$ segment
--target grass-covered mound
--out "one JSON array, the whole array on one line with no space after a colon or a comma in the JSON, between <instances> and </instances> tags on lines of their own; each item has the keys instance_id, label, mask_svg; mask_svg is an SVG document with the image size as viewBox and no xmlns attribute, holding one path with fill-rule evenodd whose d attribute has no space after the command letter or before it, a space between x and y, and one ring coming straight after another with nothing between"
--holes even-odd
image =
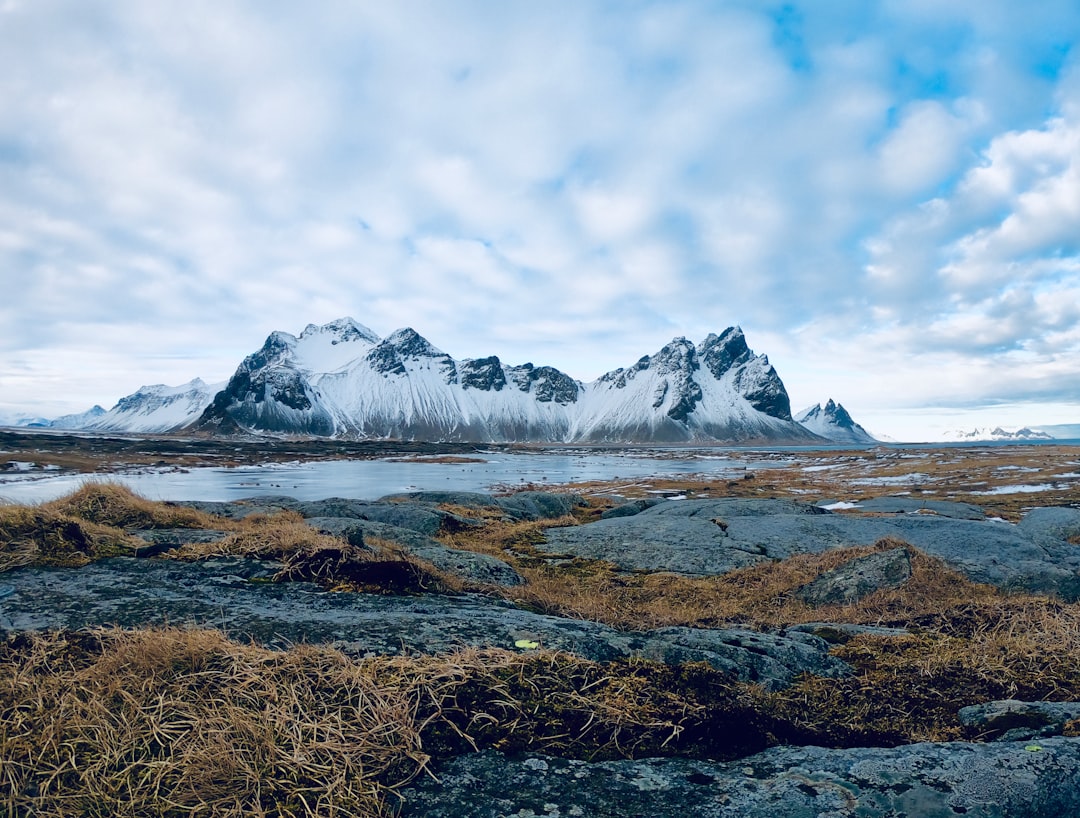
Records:
<instances>
[{"instance_id":1,"label":"grass-covered mound","mask_svg":"<svg viewBox=\"0 0 1080 818\"><path fill-rule=\"evenodd\" d=\"M49 565L79 567L99 558L133 554L141 542L129 532L138 529L195 528L212 528L222 521L194 510L144 499L118 483L90 482L63 498L36 506L0 505L0 571L24 565Z\"/></svg>"}]
</instances>

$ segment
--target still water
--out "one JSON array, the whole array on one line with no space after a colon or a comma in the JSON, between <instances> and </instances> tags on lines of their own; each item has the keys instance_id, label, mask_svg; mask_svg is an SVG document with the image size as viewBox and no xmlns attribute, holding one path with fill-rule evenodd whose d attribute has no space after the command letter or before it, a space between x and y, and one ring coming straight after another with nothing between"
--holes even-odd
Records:
<instances>
[{"instance_id":1,"label":"still water","mask_svg":"<svg viewBox=\"0 0 1080 818\"><path fill-rule=\"evenodd\" d=\"M194 468L187 470L148 470L99 476L75 475L44 477L40 473L19 475L0 481L0 500L21 503L47 501L71 492L87 481L106 480L123 483L141 495L153 500L229 500L262 495L286 495L303 500L337 497L368 500L403 491L430 490L486 491L496 486L530 483L554 485L592 480L637 479L647 477L701 474L718 478L739 477L748 469L777 463L748 462L732 456L700 451L694 454L659 458L638 453L520 454L478 454L475 462L459 463L389 460L350 460L280 463L230 468Z\"/></svg>"}]
</instances>

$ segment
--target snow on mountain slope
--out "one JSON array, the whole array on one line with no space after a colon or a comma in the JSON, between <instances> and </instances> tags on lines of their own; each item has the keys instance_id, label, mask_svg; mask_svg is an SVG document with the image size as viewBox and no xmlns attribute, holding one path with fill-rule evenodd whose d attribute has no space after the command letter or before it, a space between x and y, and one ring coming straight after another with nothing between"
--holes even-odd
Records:
<instances>
[{"instance_id":1,"label":"snow on mountain slope","mask_svg":"<svg viewBox=\"0 0 1080 818\"><path fill-rule=\"evenodd\" d=\"M731 327L720 336L710 335L697 347L684 338L676 338L653 356L645 356L630 368L612 371L588 386L572 434L573 439L611 442L631 440L660 442L781 440L810 442L818 438L793 422L786 390L766 356L757 356L748 348L741 328Z\"/></svg>"},{"instance_id":2,"label":"snow on mountain slope","mask_svg":"<svg viewBox=\"0 0 1080 818\"><path fill-rule=\"evenodd\" d=\"M81 413L65 415L53 419L46 424L42 424L50 428L69 430L77 430L87 428L89 425L105 415L106 411L100 405L95 405L90 409Z\"/></svg>"},{"instance_id":3,"label":"snow on mountain slope","mask_svg":"<svg viewBox=\"0 0 1080 818\"><path fill-rule=\"evenodd\" d=\"M586 386L550 366L506 366L496 356L458 362L411 329L398 330L383 340L348 318L319 327L310 324L299 337L275 331L259 351L247 357L198 422L199 428L336 436L480 441L728 442L761 441L810 442L820 439L792 420L787 392L766 357L752 354L740 329L732 327L720 336L711 335L697 347L681 337L627 369L619 369Z\"/></svg>"},{"instance_id":4,"label":"snow on mountain slope","mask_svg":"<svg viewBox=\"0 0 1080 818\"><path fill-rule=\"evenodd\" d=\"M400 329L384 339L347 317L322 326L310 324L297 336L281 331L272 332L260 349L246 357L226 384L207 385L198 379L179 387L145 386L81 428L104 431L161 432L188 428L220 433L248 432L342 437L501 442L814 443L822 437L792 419L787 391L766 356L753 354L738 326L708 337L696 346L684 338L676 338L655 354L586 385L549 366L507 365L494 356L457 361L411 329Z\"/></svg>"},{"instance_id":5,"label":"snow on mountain slope","mask_svg":"<svg viewBox=\"0 0 1080 818\"><path fill-rule=\"evenodd\" d=\"M224 384L206 384L198 377L188 383L174 387L160 384L142 387L133 394L121 399L113 408L79 428L90 430L153 433L179 430L188 427L198 418Z\"/></svg>"},{"instance_id":6,"label":"snow on mountain slope","mask_svg":"<svg viewBox=\"0 0 1080 818\"><path fill-rule=\"evenodd\" d=\"M878 441L856 422L843 406L829 399L824 406L817 404L799 413L794 419L799 423L817 435L839 443L873 443Z\"/></svg>"}]
</instances>

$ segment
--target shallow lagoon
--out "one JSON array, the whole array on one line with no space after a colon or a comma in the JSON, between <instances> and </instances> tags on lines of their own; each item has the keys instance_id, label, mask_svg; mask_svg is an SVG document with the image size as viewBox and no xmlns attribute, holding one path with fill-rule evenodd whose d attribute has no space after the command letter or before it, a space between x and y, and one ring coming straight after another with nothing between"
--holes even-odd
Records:
<instances>
[{"instance_id":1,"label":"shallow lagoon","mask_svg":"<svg viewBox=\"0 0 1080 818\"><path fill-rule=\"evenodd\" d=\"M338 497L371 500L396 492L424 490L489 491L493 486L511 486L531 483L553 485L592 480L639 479L648 477L701 474L720 479L736 477L755 467L776 466L778 462L752 462L711 450L675 458L670 451L661 456L640 453L590 452L560 454L540 453L533 454L477 453L475 462L451 463L420 459L352 460L277 463L229 468L206 467L181 470L144 470L103 475L66 475L53 477L25 474L0 482L0 499L20 503L46 501L67 494L89 480L120 482L152 500L229 500L262 495L286 495L304 500Z\"/></svg>"}]
</instances>

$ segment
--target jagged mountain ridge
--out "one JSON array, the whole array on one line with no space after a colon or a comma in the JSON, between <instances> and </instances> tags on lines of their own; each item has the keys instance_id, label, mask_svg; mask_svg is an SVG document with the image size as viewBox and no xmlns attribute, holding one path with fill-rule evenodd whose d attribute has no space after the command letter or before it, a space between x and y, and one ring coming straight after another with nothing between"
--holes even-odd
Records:
<instances>
[{"instance_id":1,"label":"jagged mountain ridge","mask_svg":"<svg viewBox=\"0 0 1080 818\"><path fill-rule=\"evenodd\" d=\"M861 444L878 442L861 425L857 423L843 406L829 398L824 406L817 404L802 411L795 417L796 421L817 435L838 443L854 443Z\"/></svg>"},{"instance_id":2,"label":"jagged mountain ridge","mask_svg":"<svg viewBox=\"0 0 1080 818\"><path fill-rule=\"evenodd\" d=\"M606 442L813 442L821 439L794 421L787 392L766 356L752 353L740 328L734 326L695 345L678 337L655 354L586 385L549 366L505 365L495 356L457 361L411 329L400 329L384 339L348 317L320 326L310 325L298 336L274 331L260 350L247 357L193 427L219 432L248 431L325 436L477 441Z\"/></svg>"}]
</instances>

